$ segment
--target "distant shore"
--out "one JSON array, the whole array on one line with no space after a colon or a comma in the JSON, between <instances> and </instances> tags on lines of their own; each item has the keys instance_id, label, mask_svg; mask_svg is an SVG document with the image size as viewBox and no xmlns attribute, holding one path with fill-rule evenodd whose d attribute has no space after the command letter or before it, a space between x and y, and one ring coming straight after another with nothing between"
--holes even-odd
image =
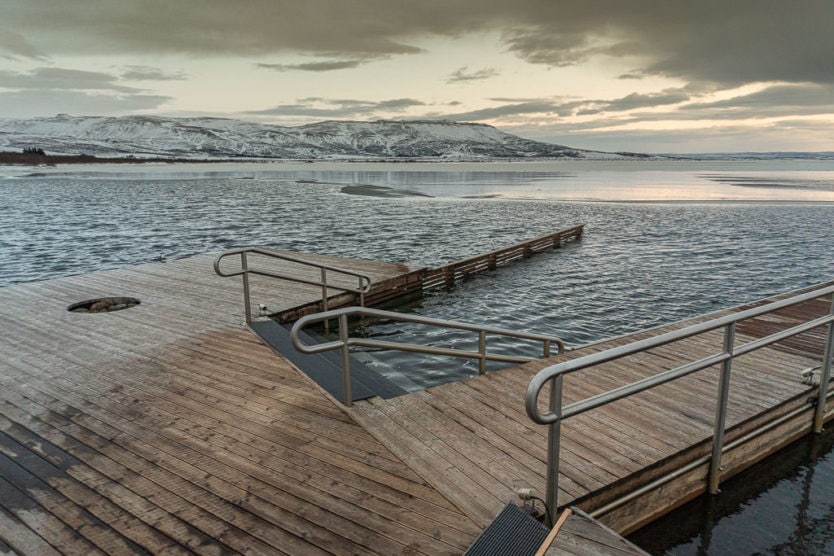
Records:
<instances>
[{"instance_id":1,"label":"distant shore","mask_svg":"<svg viewBox=\"0 0 834 556\"><path fill-rule=\"evenodd\" d=\"M235 159L231 158L221 159L201 159L170 157L151 157L147 158L134 156L116 157L99 157L84 154L76 155L47 155L13 152L0 152L0 165L47 166L54 166L60 164L130 164L153 163L212 163L235 162L259 162L263 159Z\"/></svg>"}]
</instances>

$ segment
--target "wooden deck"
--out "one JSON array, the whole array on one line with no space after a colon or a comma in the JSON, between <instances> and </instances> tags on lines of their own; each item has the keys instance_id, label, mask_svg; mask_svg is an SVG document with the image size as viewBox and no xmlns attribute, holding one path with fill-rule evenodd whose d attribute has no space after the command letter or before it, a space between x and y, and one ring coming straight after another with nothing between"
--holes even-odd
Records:
<instances>
[{"instance_id":1,"label":"wooden deck","mask_svg":"<svg viewBox=\"0 0 834 556\"><path fill-rule=\"evenodd\" d=\"M538 362L388 400L370 399L347 410L244 328L240 283L213 275L209 256L0 288L0 503L0 553L47 554L131 553L456 554L464 551L521 486L544 494L545 429L529 421L522 404L531 375L554 361ZM560 505L575 504L588 512L707 452L712 427L717 371L692 376L565 422ZM734 363L728 441L745 432L751 425L804 403L813 390L800 381L800 370L819 365L822 349L820 330L748 355ZM683 359L715 349L723 342L718 334L678 342L583 376L574 374L566 380L565 399L572 401L677 365ZM621 533L703 490L703 470L698 469L680 482L603 517L602 521ZM267 304L273 312L308 304L320 295L320 288L257 280L252 283L252 302ZM737 327L739 342L828 309L829 299L788 309ZM727 459L727 475L810 429L809 418L787 425L778 437L758 440L756 449ZM75 314L65 310L71 303L104 296L134 296L142 301L136 308L106 314ZM411 272L405 266L311 255L310 259L368 273L380 282ZM585 347L566 356L575 357L695 322L705 317ZM566 539L578 555L593 550L580 543L586 532ZM298 267L289 270L314 277L316 272Z\"/></svg>"},{"instance_id":2,"label":"wooden deck","mask_svg":"<svg viewBox=\"0 0 834 556\"><path fill-rule=\"evenodd\" d=\"M598 522L577 508L572 508L567 515L565 520L557 530L551 531L554 536L552 544L544 546L539 550L548 556L645 556L649 554Z\"/></svg>"},{"instance_id":3,"label":"wooden deck","mask_svg":"<svg viewBox=\"0 0 834 556\"><path fill-rule=\"evenodd\" d=\"M196 258L0 288L0 472L0 554L12 550L24 554L226 553L295 554L362 553L461 553L481 531L465 514L357 424L311 382L242 327L243 313L239 281L223 280L212 273L210 257ZM140 306L106 314L76 314L65 310L70 303L110 295L138 297ZM275 307L297 305L320 293L285 285L265 301ZM380 280L403 272L403 267L355 260L352 264ZM267 292L255 286L253 300Z\"/></svg>"},{"instance_id":4,"label":"wooden deck","mask_svg":"<svg viewBox=\"0 0 834 556\"><path fill-rule=\"evenodd\" d=\"M517 487L531 487L544 499L546 456L546 428L530 421L522 402L531 377L539 370L553 363L550 359L387 400L372 399L355 404L352 414L362 425L465 511L478 524L484 527L506 502L514 500ZM709 453L718 387L718 369L709 369L563 422L559 506L576 504L589 512L688 462ZM727 442L742 435L756 422L774 418L805 402L816 391L801 381L800 372L821 363L824 327L735 360L730 395ZM565 378L565 403L573 402L721 350L723 336L720 331L685 340ZM680 485L664 487L661 499L617 511L601 519L621 533L630 530L704 490L705 467L687 476ZM800 317L827 315L830 307L831 297L794 307L739 325L736 337L738 343L796 323ZM754 442L757 446L740 456L725 456L726 477L811 429L811 417L805 416L779 436ZM704 317L600 343L567 353L565 358L574 358L701 321Z\"/></svg>"}]
</instances>

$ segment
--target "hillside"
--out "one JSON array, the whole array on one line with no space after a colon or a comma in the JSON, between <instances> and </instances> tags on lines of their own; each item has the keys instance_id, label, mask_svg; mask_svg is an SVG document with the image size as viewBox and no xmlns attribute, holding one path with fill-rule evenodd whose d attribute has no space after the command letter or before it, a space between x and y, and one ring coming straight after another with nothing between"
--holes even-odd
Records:
<instances>
[{"instance_id":1,"label":"hillside","mask_svg":"<svg viewBox=\"0 0 834 556\"><path fill-rule=\"evenodd\" d=\"M51 154L83 154L108 157L117 156L195 158L238 157L292 159L453 159L530 158L596 158L615 159L641 156L588 151L530 140L503 132L489 125L443 121L385 121L363 122L328 121L295 127L288 127L217 118L168 118L148 116L106 117L74 117L62 114L54 117L25 119L0 119L0 151L17 151L27 148L40 148Z\"/></svg>"}]
</instances>

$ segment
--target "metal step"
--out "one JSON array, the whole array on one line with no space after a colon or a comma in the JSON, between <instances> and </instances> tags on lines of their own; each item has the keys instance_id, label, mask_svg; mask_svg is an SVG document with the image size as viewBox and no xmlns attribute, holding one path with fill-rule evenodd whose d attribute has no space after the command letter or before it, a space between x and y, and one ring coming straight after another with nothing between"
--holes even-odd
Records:
<instances>
[{"instance_id":1,"label":"metal step","mask_svg":"<svg viewBox=\"0 0 834 556\"><path fill-rule=\"evenodd\" d=\"M550 530L529 514L514 504L510 503L502 510L465 553L465 556L533 556L545 540Z\"/></svg>"}]
</instances>

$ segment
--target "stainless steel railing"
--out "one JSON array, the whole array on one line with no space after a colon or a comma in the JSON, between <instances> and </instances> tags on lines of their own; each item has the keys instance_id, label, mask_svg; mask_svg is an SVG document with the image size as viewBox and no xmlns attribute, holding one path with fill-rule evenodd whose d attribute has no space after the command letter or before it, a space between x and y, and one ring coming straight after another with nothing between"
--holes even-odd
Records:
<instances>
[{"instance_id":1,"label":"stainless steel railing","mask_svg":"<svg viewBox=\"0 0 834 556\"><path fill-rule=\"evenodd\" d=\"M525 396L525 406L529 417L536 423L548 425L548 452L546 504L554 514L557 508L559 463L560 457L560 425L563 420L702 370L721 363L721 371L716 405L712 452L709 462L709 492L717 493L720 480L721 455L724 451L736 445L738 440L725 447L724 439L732 360L737 357L818 327L828 325L821 375L814 413L813 431L821 432L828 385L831 378L832 352L834 341L834 301L828 315L814 319L741 345L735 345L735 329L738 322L769 313L834 293L834 286L829 286L762 306L711 320L681 329L606 350L545 368L532 378ZM591 367L721 328L724 329L723 348L720 352L591 397L563 406L562 389L564 376ZM539 398L546 384L551 384L548 409L542 413L539 408Z\"/></svg>"},{"instance_id":2,"label":"stainless steel railing","mask_svg":"<svg viewBox=\"0 0 834 556\"><path fill-rule=\"evenodd\" d=\"M359 307L349 307L331 311L327 311L303 317L296 322L291 331L291 339L294 346L303 353L312 354L337 349L341 350L341 357L345 397L344 402L347 406L352 405L349 350L352 346L414 352L474 359L479 360L479 374L486 373L486 361L497 361L521 363L532 361L539 358L510 355L492 354L487 352L486 347L487 335L510 337L542 342L542 357L550 357L552 344L557 346L557 353L563 353L565 349L563 341L557 337L503 329L407 314ZM362 317L379 318L403 322L410 322L439 327L478 332L478 351L472 351L399 342L384 341L364 338L349 337L348 317ZM299 332L307 326L326 321L337 319L339 323L339 339L311 346L303 343L299 337Z\"/></svg>"},{"instance_id":3,"label":"stainless steel railing","mask_svg":"<svg viewBox=\"0 0 834 556\"><path fill-rule=\"evenodd\" d=\"M249 275L258 275L287 280L308 285L320 286L322 293L322 306L324 310L328 311L328 289L344 292L351 292L359 295L360 305L364 305L364 294L368 292L372 283L371 276L332 266L317 263L263 248L249 247L226 251L217 256L214 262L214 270L220 276L225 277L242 276L246 324L252 324ZM266 270L249 268L248 254L254 254L273 259L288 261L320 269L321 280L312 280L288 274ZM358 284L357 288L336 285L328 281L328 272L358 278ZM220 267L222 259L236 255L240 256L241 269L233 272L224 272Z\"/></svg>"}]
</instances>

